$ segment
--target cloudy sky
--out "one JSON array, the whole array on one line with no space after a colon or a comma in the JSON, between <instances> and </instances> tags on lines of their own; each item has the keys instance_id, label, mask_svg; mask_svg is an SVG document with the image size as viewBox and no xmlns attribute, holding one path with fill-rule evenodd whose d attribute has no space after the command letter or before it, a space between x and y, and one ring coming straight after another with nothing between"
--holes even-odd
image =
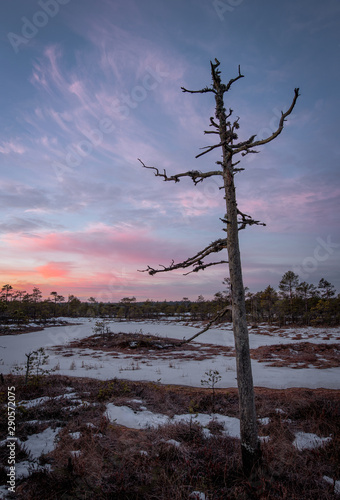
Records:
<instances>
[{"instance_id":1,"label":"cloudy sky","mask_svg":"<svg viewBox=\"0 0 340 500\"><path fill-rule=\"evenodd\" d=\"M126 296L155 300L210 297L221 288L227 269L220 266L186 276L179 273L161 273L152 277L137 270L185 259L224 235L220 219L226 211L218 177L195 186L187 178L178 183L166 183L141 166L137 158L172 174L193 169L215 170L218 152L195 159L201 148L213 142L204 133L214 112L213 94L182 94L180 86L197 90L210 84L210 59L219 58L224 81L237 76L239 64L245 77L234 84L225 103L240 117L239 139L247 139L252 133L263 139L277 127L279 115L289 107L297 86L302 94L280 137L243 161L244 171L236 176L239 209L266 223L266 227L252 227L240 233L245 285L255 292L270 284L276 288L284 272L291 269L305 281L316 284L324 276L340 291L339 178L339 23L340 3L336 0L308 0L277 2L266 0L138 0L13 0L1 3L0 156L1 185L0 252L1 281L30 292L37 285L47 296L53 289L62 295L74 294L83 299L94 296L101 300L118 300Z\"/></svg>"}]
</instances>

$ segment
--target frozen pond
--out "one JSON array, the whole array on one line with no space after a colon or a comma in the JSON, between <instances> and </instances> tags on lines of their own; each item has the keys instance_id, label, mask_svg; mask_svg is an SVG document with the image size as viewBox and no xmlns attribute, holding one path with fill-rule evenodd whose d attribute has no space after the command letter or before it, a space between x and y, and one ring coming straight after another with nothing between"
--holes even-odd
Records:
<instances>
[{"instance_id":1,"label":"frozen pond","mask_svg":"<svg viewBox=\"0 0 340 500\"><path fill-rule=\"evenodd\" d=\"M93 329L96 319L77 319L80 325L50 327L38 332L0 337L0 356L1 360L0 371L4 374L10 373L17 365L24 366L26 359L26 354L43 346L49 356L47 369L56 369L55 373L71 376L83 376L104 380L116 377L121 379L156 381L165 384L176 384L197 387L201 387L201 381L209 369L217 370L222 378L217 387L237 387L235 358L217 353L213 358L200 360L175 358L158 356L154 353L150 356L140 353L117 353L113 356L101 350L83 349L65 349L59 353L50 349L54 346L66 345L71 341L85 338L93 334ZM271 388L283 388L296 387L340 389L340 368L317 369L312 367L300 369L285 367L269 367L267 363L252 360L254 385ZM327 329L305 328L286 329L282 335L282 329L277 333L261 334L261 329L254 332L250 329L250 347L254 348L264 345L287 344L294 342L331 343L339 343L340 328ZM112 332L136 333L141 331L145 334L150 334L179 339L188 338L199 331L198 327L166 321L145 321L127 322L111 321L108 323ZM198 354L201 343L234 347L234 342L231 323L218 328L213 328L196 339ZM302 339L296 340L297 333ZM266 333L264 325L262 331Z\"/></svg>"}]
</instances>

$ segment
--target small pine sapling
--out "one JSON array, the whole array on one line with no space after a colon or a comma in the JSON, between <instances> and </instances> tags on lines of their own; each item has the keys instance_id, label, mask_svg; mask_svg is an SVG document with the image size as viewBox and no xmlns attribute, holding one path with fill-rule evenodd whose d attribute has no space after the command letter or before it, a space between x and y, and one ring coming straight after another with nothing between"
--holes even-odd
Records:
<instances>
[{"instance_id":1,"label":"small pine sapling","mask_svg":"<svg viewBox=\"0 0 340 500\"><path fill-rule=\"evenodd\" d=\"M215 407L215 388L216 384L220 381L222 377L220 375L218 370L213 370L209 369L209 371L206 371L205 374L207 378L201 380L201 385L209 386L212 390L212 410L214 413Z\"/></svg>"}]
</instances>

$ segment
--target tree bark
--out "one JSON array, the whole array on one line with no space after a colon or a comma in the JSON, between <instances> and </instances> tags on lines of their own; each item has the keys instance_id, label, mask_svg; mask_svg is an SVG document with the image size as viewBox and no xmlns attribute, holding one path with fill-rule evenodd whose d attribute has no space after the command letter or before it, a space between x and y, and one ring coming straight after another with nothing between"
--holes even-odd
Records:
<instances>
[{"instance_id":1,"label":"tree bark","mask_svg":"<svg viewBox=\"0 0 340 500\"><path fill-rule=\"evenodd\" d=\"M237 374L237 380L239 397L240 424L242 459L243 467L245 474L249 475L254 466L259 462L261 454L257 428L257 421L249 344L249 337L247 325L245 299L239 244L237 213L237 207L233 174L232 174L231 160L228 160L228 164L225 171L224 182L224 186L226 198L227 216L227 246L231 286L233 331L234 335L236 356Z\"/></svg>"},{"instance_id":2,"label":"tree bark","mask_svg":"<svg viewBox=\"0 0 340 500\"><path fill-rule=\"evenodd\" d=\"M219 122L219 134L221 139L223 159L222 163L226 206L226 223L228 260L231 288L233 329L235 344L237 372L237 380L239 396L240 425L243 472L248 476L260 460L261 453L257 427L257 421L249 344L249 337L247 325L245 299L239 243L238 213L234 180L234 168L232 162L233 154L228 146L232 141L228 135L226 114L223 95L225 90L222 85L218 74L212 64L212 73L215 91L216 111L216 117Z\"/></svg>"}]
</instances>

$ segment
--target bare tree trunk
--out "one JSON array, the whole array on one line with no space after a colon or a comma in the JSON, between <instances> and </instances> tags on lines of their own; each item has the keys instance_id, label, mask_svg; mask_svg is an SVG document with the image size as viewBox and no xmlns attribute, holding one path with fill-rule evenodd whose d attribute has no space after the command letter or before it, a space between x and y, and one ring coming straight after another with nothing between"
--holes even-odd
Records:
<instances>
[{"instance_id":1,"label":"bare tree trunk","mask_svg":"<svg viewBox=\"0 0 340 500\"><path fill-rule=\"evenodd\" d=\"M239 236L238 213L234 180L234 167L232 161L232 153L228 144L232 144L232 137L228 136L227 118L223 97L224 91L218 74L212 64L212 73L215 91L216 111L216 117L219 121L219 135L222 146L223 158L222 164L226 207L226 223L228 260L231 288L233 329L235 344L239 401L242 461L245 474L249 475L254 466L259 462L261 455L260 444L258 436L257 421L249 344L249 337L247 325L245 299L239 244Z\"/></svg>"},{"instance_id":2,"label":"bare tree trunk","mask_svg":"<svg viewBox=\"0 0 340 500\"><path fill-rule=\"evenodd\" d=\"M231 159L225 171L224 184L226 197L227 215L227 246L232 299L232 316L235 344L237 371L237 378L239 397L241 440L242 459L244 472L248 475L259 460L261 455L257 429L257 422L250 353L249 344L249 338L247 325L245 299L239 244L237 217L237 208L233 175L231 172Z\"/></svg>"}]
</instances>

